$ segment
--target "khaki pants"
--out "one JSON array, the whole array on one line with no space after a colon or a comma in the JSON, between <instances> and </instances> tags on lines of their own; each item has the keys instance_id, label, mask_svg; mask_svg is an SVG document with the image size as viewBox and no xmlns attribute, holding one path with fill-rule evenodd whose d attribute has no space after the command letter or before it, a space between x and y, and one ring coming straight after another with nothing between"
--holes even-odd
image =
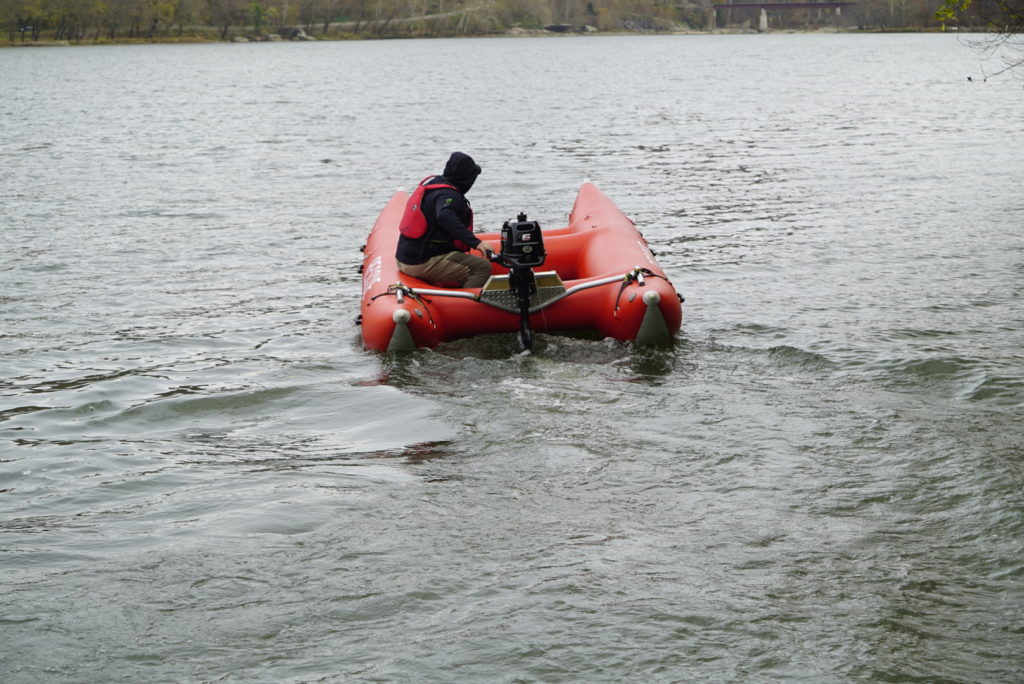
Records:
<instances>
[{"instance_id":1,"label":"khaki pants","mask_svg":"<svg viewBox=\"0 0 1024 684\"><path fill-rule=\"evenodd\" d=\"M440 286L471 288L482 287L491 274L491 263L484 258L457 251L454 251L433 257L423 264L409 265L398 261L398 268L402 272Z\"/></svg>"}]
</instances>

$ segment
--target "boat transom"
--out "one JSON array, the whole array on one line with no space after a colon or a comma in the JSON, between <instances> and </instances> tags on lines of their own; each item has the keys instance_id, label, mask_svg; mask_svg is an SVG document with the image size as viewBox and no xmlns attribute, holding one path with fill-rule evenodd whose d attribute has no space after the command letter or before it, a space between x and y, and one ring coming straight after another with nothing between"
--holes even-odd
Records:
<instances>
[{"instance_id":1,"label":"boat transom","mask_svg":"<svg viewBox=\"0 0 1024 684\"><path fill-rule=\"evenodd\" d=\"M503 310L515 313L519 313L519 306L516 294L511 288L509 275L495 275L490 278L481 290L479 301ZM530 312L537 311L562 298L566 295L566 289L561 279L555 271L535 272L536 291L531 293L530 300Z\"/></svg>"}]
</instances>

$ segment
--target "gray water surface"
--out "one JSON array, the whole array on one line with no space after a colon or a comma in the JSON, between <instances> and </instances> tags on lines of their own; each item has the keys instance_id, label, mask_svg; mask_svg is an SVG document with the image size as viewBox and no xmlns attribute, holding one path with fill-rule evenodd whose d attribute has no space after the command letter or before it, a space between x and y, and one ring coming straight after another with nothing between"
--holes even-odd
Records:
<instances>
[{"instance_id":1,"label":"gray water surface","mask_svg":"<svg viewBox=\"0 0 1024 684\"><path fill-rule=\"evenodd\" d=\"M502 39L41 49L0 51L0 675L4 682L638 682L759 681L1018 682L1024 679L1024 452L1020 427L1024 396L1024 90L1012 77L981 82L975 54L948 35L767 35ZM364 352L357 332L360 244L393 191L436 171L456 148L474 155L485 170L471 194L479 227L492 230L522 210L546 227L562 226L581 181L592 179L637 222L686 300L681 337L671 349L640 349L613 341L539 336L535 355L521 355L514 335L468 340L395 358Z\"/></svg>"}]
</instances>

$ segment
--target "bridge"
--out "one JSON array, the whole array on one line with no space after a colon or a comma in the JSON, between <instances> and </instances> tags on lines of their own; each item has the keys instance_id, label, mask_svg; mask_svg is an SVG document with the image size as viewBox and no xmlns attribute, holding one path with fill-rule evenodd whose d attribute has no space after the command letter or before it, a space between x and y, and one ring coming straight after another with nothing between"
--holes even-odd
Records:
<instances>
[{"instance_id":1,"label":"bridge","mask_svg":"<svg viewBox=\"0 0 1024 684\"><path fill-rule=\"evenodd\" d=\"M750 0L726 0L722 2L713 2L710 17L713 29L717 24L718 10L723 9L729 10L734 9L756 9L760 11L759 31L764 32L768 31L768 23L767 10L808 9L827 9L834 10L836 17L840 15L843 7L856 6L857 2L841 0L806 1L784 2L773 1L767 2L758 2Z\"/></svg>"}]
</instances>

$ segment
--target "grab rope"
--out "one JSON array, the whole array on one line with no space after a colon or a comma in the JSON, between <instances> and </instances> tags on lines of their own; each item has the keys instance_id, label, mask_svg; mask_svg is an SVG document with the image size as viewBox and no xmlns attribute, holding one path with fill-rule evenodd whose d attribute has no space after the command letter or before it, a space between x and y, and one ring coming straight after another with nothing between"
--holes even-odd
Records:
<instances>
[{"instance_id":1,"label":"grab rope","mask_svg":"<svg viewBox=\"0 0 1024 684\"><path fill-rule=\"evenodd\" d=\"M641 286L645 286L645 277L651 277L660 278L668 282L668 278L653 272L649 269L640 267L636 267L631 271L627 272L624 276L615 302L614 312L617 313L620 307L621 296L627 287L634 282Z\"/></svg>"},{"instance_id":2,"label":"grab rope","mask_svg":"<svg viewBox=\"0 0 1024 684\"><path fill-rule=\"evenodd\" d=\"M395 296L397 303L402 304L405 296L408 296L421 305L426 312L431 325L436 329L436 323L433 318L430 308L428 304L430 301L411 288L401 283L397 283L388 286L387 290L370 298L371 302L381 297L390 296Z\"/></svg>"}]
</instances>

